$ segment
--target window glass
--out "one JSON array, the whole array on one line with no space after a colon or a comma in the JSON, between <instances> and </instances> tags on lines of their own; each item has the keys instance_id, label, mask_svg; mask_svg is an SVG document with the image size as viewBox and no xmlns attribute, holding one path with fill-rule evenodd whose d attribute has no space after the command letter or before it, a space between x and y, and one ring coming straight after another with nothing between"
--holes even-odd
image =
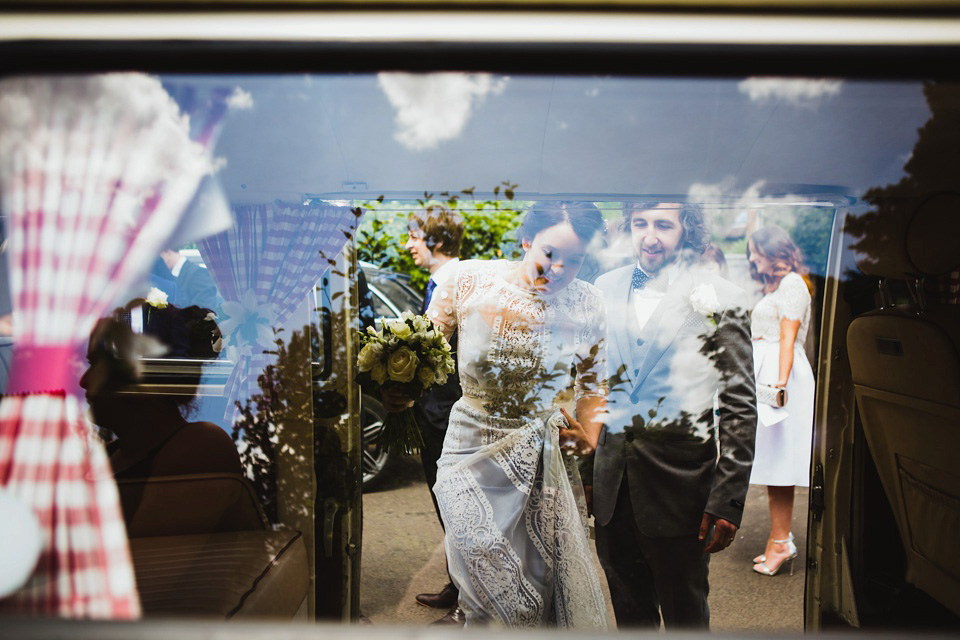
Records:
<instances>
[{"instance_id":1,"label":"window glass","mask_svg":"<svg viewBox=\"0 0 960 640\"><path fill-rule=\"evenodd\" d=\"M76 393L115 481L140 603L123 617L358 619L387 624L427 624L453 611L452 623L655 628L660 614L633 601L649 581L658 589L707 580L704 546L713 552L708 583L681 605L659 600L667 629L710 625L714 630L801 629L815 392L825 373L819 328L832 303L852 318L883 307L957 303L957 288L956 231L956 173L957 86L940 83L763 78L729 79L382 73L369 74L121 76L103 84L84 77L43 88L4 80L0 95L21 96L57 114L57 101L94 102L101 91L166 97L190 152L210 165L184 178L170 150L153 152L152 181L124 211L94 212L83 180L63 192L26 183L15 162L6 165L0 316L0 385L14 394L35 393L39 374L13 357L17 345L77 347L44 323L85 327L82 391ZM894 470L878 459L879 473L898 473L921 506L897 508L889 533L925 524L923 495L957 496L955 483L930 460ZM47 292L27 250L45 224L58 228L62 243L39 243L39 254L55 256L64 243L94 247L69 270L50 257L59 284ZM90 317L50 302L48 318L18 311L39 293L59 302L97 277L111 297ZM51 132L70 152L48 149L47 172L64 166L102 170L70 116ZM882 333L862 338L891 358L904 353L901 338ZM114 185L137 177L138 152L118 156ZM120 148L136 126L122 121L95 125ZM96 223L67 233L55 223L77 213ZM31 189L40 189L46 218L30 215ZM937 537L916 534L915 544L936 556ZM945 498L936 517L957 521ZM22 613L21 591L4 606ZM892 370L882 359L867 372Z\"/></svg>"}]
</instances>

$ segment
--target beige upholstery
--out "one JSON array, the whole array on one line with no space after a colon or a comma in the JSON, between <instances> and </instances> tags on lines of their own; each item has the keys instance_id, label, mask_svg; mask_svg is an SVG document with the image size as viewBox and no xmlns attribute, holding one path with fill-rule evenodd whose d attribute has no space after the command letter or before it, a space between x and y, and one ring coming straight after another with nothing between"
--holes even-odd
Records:
<instances>
[{"instance_id":1,"label":"beige upholstery","mask_svg":"<svg viewBox=\"0 0 960 640\"><path fill-rule=\"evenodd\" d=\"M960 459L960 357L954 342L938 327L919 317L875 315L855 319L847 334L856 395L867 440L895 516L907 555L907 581L922 589L955 612L960 613Z\"/></svg>"},{"instance_id":2,"label":"beige upholstery","mask_svg":"<svg viewBox=\"0 0 960 640\"><path fill-rule=\"evenodd\" d=\"M268 521L248 481L240 475L217 473L118 480L118 488L129 537L185 535L203 533L241 531L268 528Z\"/></svg>"},{"instance_id":3,"label":"beige upholstery","mask_svg":"<svg viewBox=\"0 0 960 640\"><path fill-rule=\"evenodd\" d=\"M261 530L219 534L138 538L130 540L138 588L145 614L151 616L238 618L275 618L288 620L293 617L306 594L308 583L307 558L302 536L299 532Z\"/></svg>"},{"instance_id":4,"label":"beige upholstery","mask_svg":"<svg viewBox=\"0 0 960 640\"><path fill-rule=\"evenodd\" d=\"M848 329L847 342L855 391L865 434L903 542L907 561L906 579L960 615L960 305L913 305L877 310L854 319ZM902 281L943 272L960 261L960 237L955 232L943 237L948 212L953 226L960 217L960 200L953 195L934 198L919 208L902 245L892 235L888 254L870 264L871 273L897 278L896 271L909 262L909 270L898 275Z\"/></svg>"},{"instance_id":5,"label":"beige upholstery","mask_svg":"<svg viewBox=\"0 0 960 640\"><path fill-rule=\"evenodd\" d=\"M200 616L224 619L248 617L291 619L308 593L309 568L303 536L298 531L272 531L248 480L236 474L199 474L118 481L118 485L125 519L127 523L138 587L145 616Z\"/></svg>"}]
</instances>

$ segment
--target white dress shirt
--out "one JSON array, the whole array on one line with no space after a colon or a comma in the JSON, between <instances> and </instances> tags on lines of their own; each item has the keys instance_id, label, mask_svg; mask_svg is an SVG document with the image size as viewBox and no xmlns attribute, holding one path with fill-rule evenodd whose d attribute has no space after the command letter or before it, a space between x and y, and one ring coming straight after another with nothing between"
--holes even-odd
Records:
<instances>
[{"instance_id":1,"label":"white dress shirt","mask_svg":"<svg viewBox=\"0 0 960 640\"><path fill-rule=\"evenodd\" d=\"M178 278L181 271L186 261L185 256L181 255L178 261L171 269L171 273L174 278Z\"/></svg>"},{"instance_id":2,"label":"white dress shirt","mask_svg":"<svg viewBox=\"0 0 960 640\"><path fill-rule=\"evenodd\" d=\"M679 268L677 264L673 263L662 270L656 277L652 277L641 290L631 292L640 330L643 330L665 296L668 288L674 283L679 273ZM637 267L641 268L638 262Z\"/></svg>"},{"instance_id":3,"label":"white dress shirt","mask_svg":"<svg viewBox=\"0 0 960 640\"><path fill-rule=\"evenodd\" d=\"M452 258L445 263L435 272L429 277L435 282L437 287L440 288L448 281L448 279L454 276L456 264L459 263L459 258Z\"/></svg>"}]
</instances>

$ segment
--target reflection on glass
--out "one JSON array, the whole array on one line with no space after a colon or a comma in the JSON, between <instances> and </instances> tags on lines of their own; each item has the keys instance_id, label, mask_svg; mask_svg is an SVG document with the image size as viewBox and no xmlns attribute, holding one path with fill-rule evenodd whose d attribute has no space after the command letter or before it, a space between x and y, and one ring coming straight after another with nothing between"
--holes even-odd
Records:
<instances>
[{"instance_id":1,"label":"reflection on glass","mask_svg":"<svg viewBox=\"0 0 960 640\"><path fill-rule=\"evenodd\" d=\"M113 436L106 449L116 478L142 478L212 472L241 473L236 449L223 429L209 422L188 422L187 418L197 402L196 393L202 370L200 361L217 359L222 338L212 310L194 306L182 308L156 301L133 300L125 309L98 323L91 337L87 357L90 367L80 379L95 423ZM141 359L162 357L192 360L194 373L177 375L178 394L138 394L129 388L140 380ZM131 315L140 315L141 334L133 334Z\"/></svg>"},{"instance_id":2,"label":"reflection on glass","mask_svg":"<svg viewBox=\"0 0 960 640\"><path fill-rule=\"evenodd\" d=\"M533 204L517 233L525 254L521 261L467 261L456 265L453 273L428 291L428 315L450 339L457 330L460 385L464 394L450 409L446 437L433 488L446 529L447 562L468 626L491 624L518 627L546 625L587 629L606 627L606 609L585 533L585 504L577 470L569 453L590 453L598 442L606 383L603 347L606 318L597 290L576 277L595 236L603 227L602 215L593 204L557 202ZM411 237L407 244L424 265L433 257L423 238ZM575 383L574 407L568 415L558 407L558 398Z\"/></svg>"},{"instance_id":3,"label":"reflection on glass","mask_svg":"<svg viewBox=\"0 0 960 640\"><path fill-rule=\"evenodd\" d=\"M761 284L764 297L753 307L751 319L760 428L757 433L756 452L751 478L751 484L767 485L771 524L771 530L764 552L757 557L754 571L773 577L788 561L793 574L793 561L799 555L791 528L795 486L808 487L814 412L814 375L803 348L810 325L811 289L805 277L807 271L802 254L787 232L773 224L755 231L748 240L747 258L750 263L751 276Z\"/></svg>"},{"instance_id":4,"label":"reflection on glass","mask_svg":"<svg viewBox=\"0 0 960 640\"><path fill-rule=\"evenodd\" d=\"M785 576L789 560L805 565L805 510L814 381L829 393L823 427L856 433L828 445L844 478L851 440L880 476L864 493L883 502L890 487L904 487L916 509L934 508L922 496L937 495L938 514L952 523L957 488L944 462L912 440L884 459L885 414L862 395L877 374L916 380L907 421L935 404L953 408L952 364L938 359L955 347L956 319L938 305L957 300L957 89L952 84L773 78L698 79L382 73L341 75L175 76L137 81L178 107L193 142L212 149L216 173L176 194L185 222L144 232L151 249L136 243L136 272L166 294L168 309L103 319L89 340L90 370L83 380L96 422L117 436L110 446L139 577L148 539L210 534L209 546L194 547L184 574L198 573L204 556L240 532L258 555L246 568L278 567L290 594L270 610L210 602L204 615L357 618L360 607L375 622L476 624L645 627L739 629L759 624L725 593L772 593L750 567L776 576L787 594L771 604L794 629L801 626L802 578ZM354 330L430 309L455 344L461 376L415 400L425 446L420 460L387 452L380 441L391 398L355 382ZM7 198L3 211L12 287L0 277L0 361L37 326L54 332L84 325L68 308L51 305L48 324L32 321L21 272L29 243ZM870 562L890 554L908 534L937 567L924 569L905 551L921 591L951 584L954 556L924 532L925 520L905 503L852 560L855 580L875 584ZM934 323L948 337L938 354L912 360L910 332L874 327L845 361L846 328L877 322L877 316ZM138 241L123 215L111 240L91 242L91 231L54 222L63 243L37 245L51 261L68 245L92 249L92 260L111 264ZM113 266L102 274L65 262L71 275L49 280L58 296L86 288L110 292L111 304L146 291ZM136 212L176 163L152 162L143 145L129 157L151 177L144 193L123 202ZM764 401L765 387L787 390L784 408ZM102 142L124 119L99 118ZM151 335L167 347L166 357L144 349ZM203 352L218 330L222 335L218 357ZM140 589L147 615L157 606L143 582ZM548 224L530 226L540 211L560 214ZM819 358L823 319L831 354ZM662 595L692 582L687 599ZM150 548L155 557L174 557L172 546ZM207 225L229 212L231 229ZM928 441L951 442L949 433L933 431ZM847 565L827 554L821 569ZM80 153L66 167L95 164ZM207 509L184 508L200 496Z\"/></svg>"}]
</instances>

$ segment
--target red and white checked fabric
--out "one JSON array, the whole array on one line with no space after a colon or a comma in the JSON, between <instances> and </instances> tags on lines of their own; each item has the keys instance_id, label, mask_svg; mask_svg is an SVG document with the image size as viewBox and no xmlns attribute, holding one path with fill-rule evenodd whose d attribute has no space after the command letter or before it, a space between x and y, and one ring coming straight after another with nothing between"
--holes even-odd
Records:
<instances>
[{"instance_id":1,"label":"red and white checked fabric","mask_svg":"<svg viewBox=\"0 0 960 640\"><path fill-rule=\"evenodd\" d=\"M137 618L140 608L118 496L105 451L83 416L82 403L73 384L80 372L68 354L83 352L93 325L133 283L144 276L174 229L211 164L206 149L190 140L186 121L157 79L140 74L112 74L93 76L19 78L0 81L0 189L7 230L15 347L9 394L0 401L0 482L8 493L32 508L42 528L43 548L35 572L24 587L0 603L0 611L94 618Z\"/></svg>"},{"instance_id":2,"label":"red and white checked fabric","mask_svg":"<svg viewBox=\"0 0 960 640\"><path fill-rule=\"evenodd\" d=\"M235 402L243 402L259 392L258 376L275 357L263 351L275 349L275 332L305 300L307 295L353 235L359 223L359 211L345 206L272 203L234 207L235 226L226 232L208 238L198 243L199 250L224 301L220 325L225 335L228 357L235 360L235 366L227 383L225 393L228 399L225 419L232 422L237 413Z\"/></svg>"}]
</instances>

